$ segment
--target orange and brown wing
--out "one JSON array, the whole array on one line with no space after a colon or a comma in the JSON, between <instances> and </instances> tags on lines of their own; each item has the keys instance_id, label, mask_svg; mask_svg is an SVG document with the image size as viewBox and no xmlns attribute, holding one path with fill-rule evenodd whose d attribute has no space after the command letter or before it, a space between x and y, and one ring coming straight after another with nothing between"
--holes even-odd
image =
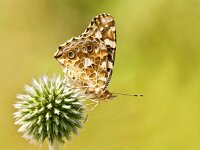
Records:
<instances>
[{"instance_id":1,"label":"orange and brown wing","mask_svg":"<svg viewBox=\"0 0 200 150\"><path fill-rule=\"evenodd\" d=\"M112 75L114 64L116 48L116 33L115 22L113 18L110 14L106 14L104 13L95 17L91 22L88 27L83 34L82 34L78 37L89 37L91 36L96 38L100 40L100 44L101 43L106 46L107 56L101 61L106 61L106 72L107 72L105 76L106 77L106 81L105 86L103 91L105 91L108 86L109 83Z\"/></svg>"},{"instance_id":2,"label":"orange and brown wing","mask_svg":"<svg viewBox=\"0 0 200 150\"><path fill-rule=\"evenodd\" d=\"M89 94L93 92L97 94L101 93L105 91L109 83L111 77L114 64L115 53L116 49L116 37L115 24L114 20L111 15L107 14L100 14L94 18L87 28L84 33L77 37L72 38L60 46L54 56L61 64L64 68L64 71L67 77L71 80L71 84L76 87L80 87L87 86L89 87ZM74 58L69 58L71 54Z\"/></svg>"}]
</instances>

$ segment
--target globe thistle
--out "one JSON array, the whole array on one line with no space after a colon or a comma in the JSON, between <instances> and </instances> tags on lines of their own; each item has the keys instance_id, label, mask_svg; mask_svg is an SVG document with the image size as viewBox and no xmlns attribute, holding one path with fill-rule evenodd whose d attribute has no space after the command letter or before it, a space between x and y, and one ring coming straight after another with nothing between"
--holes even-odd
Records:
<instances>
[{"instance_id":1,"label":"globe thistle","mask_svg":"<svg viewBox=\"0 0 200 150\"><path fill-rule=\"evenodd\" d=\"M53 76L51 79L46 76L41 77L38 81L33 78L32 85L25 85L25 94L21 94L17 96L18 100L14 106L18 111L13 114L16 119L15 125L16 124L20 126L18 131L23 133L23 137L30 140L32 142L43 143L46 138L52 146L57 140L57 143L64 143L65 141L70 139L72 133L77 134L78 128L80 128L84 119L84 112L85 108L83 102L86 99L82 95L80 90L66 87L65 80L59 77Z\"/></svg>"}]
</instances>

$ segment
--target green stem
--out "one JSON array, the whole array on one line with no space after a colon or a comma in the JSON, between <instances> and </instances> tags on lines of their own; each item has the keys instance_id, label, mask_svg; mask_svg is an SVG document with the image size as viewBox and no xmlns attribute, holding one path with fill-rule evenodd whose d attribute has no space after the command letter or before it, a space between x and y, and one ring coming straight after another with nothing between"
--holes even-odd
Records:
<instances>
[{"instance_id":1,"label":"green stem","mask_svg":"<svg viewBox=\"0 0 200 150\"><path fill-rule=\"evenodd\" d=\"M59 142L56 140L54 140L53 143L49 142L48 141L49 149L50 150L59 150Z\"/></svg>"}]
</instances>

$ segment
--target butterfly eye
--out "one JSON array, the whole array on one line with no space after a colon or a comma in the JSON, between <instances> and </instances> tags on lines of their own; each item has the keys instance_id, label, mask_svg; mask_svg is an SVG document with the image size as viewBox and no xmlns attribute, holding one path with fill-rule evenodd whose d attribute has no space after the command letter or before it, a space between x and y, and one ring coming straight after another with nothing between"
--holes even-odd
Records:
<instances>
[{"instance_id":1,"label":"butterfly eye","mask_svg":"<svg viewBox=\"0 0 200 150\"><path fill-rule=\"evenodd\" d=\"M69 51L67 54L68 58L73 59L75 57L75 53L73 51Z\"/></svg>"},{"instance_id":2,"label":"butterfly eye","mask_svg":"<svg viewBox=\"0 0 200 150\"><path fill-rule=\"evenodd\" d=\"M88 52L92 52L92 46L87 46L87 48Z\"/></svg>"}]
</instances>

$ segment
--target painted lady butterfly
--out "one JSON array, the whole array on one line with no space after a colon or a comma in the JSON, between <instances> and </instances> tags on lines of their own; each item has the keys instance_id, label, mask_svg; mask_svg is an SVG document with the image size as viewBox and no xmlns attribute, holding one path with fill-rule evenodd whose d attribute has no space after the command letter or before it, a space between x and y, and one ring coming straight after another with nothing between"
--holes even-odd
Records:
<instances>
[{"instance_id":1,"label":"painted lady butterfly","mask_svg":"<svg viewBox=\"0 0 200 150\"><path fill-rule=\"evenodd\" d=\"M68 81L68 86L83 89L85 94L90 98L96 100L105 100L110 99L114 97L107 89L112 75L114 63L116 48L116 35L115 22L112 16L108 14L103 13L95 17L91 22L84 32L78 37L74 37L58 47L58 49L54 56L62 66L65 74Z\"/></svg>"}]
</instances>

